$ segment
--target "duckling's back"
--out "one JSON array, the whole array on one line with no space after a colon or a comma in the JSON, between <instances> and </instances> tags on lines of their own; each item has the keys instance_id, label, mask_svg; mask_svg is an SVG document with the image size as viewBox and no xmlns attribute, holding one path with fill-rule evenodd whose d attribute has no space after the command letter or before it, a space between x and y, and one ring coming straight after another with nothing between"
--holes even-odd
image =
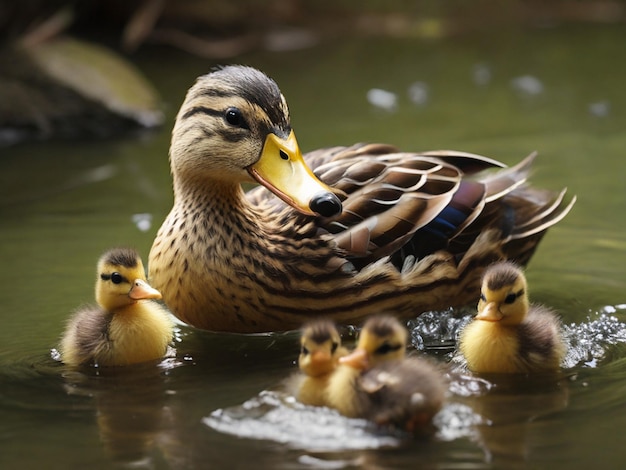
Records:
<instances>
[{"instance_id":1,"label":"duckling's back","mask_svg":"<svg viewBox=\"0 0 626 470\"><path fill-rule=\"evenodd\" d=\"M566 353L566 346L562 336L560 321L553 311L541 305L532 305L526 319L520 326L519 336L520 348L520 354L529 371L554 371L559 368Z\"/></svg>"},{"instance_id":2,"label":"duckling's back","mask_svg":"<svg viewBox=\"0 0 626 470\"><path fill-rule=\"evenodd\" d=\"M435 414L442 408L447 388L443 375L436 365L425 359L412 357L401 360L385 362L364 374L359 380L359 387L367 393L369 404L364 417L380 425L391 425L412 433L420 435L429 435L434 429L432 421Z\"/></svg>"},{"instance_id":3,"label":"duckling's back","mask_svg":"<svg viewBox=\"0 0 626 470\"><path fill-rule=\"evenodd\" d=\"M107 354L107 351L110 346L107 337L107 331L113 315L96 306L87 306L78 311L70 318L66 327L65 333L61 341L60 350L62 360L65 364L75 366L88 363L97 362L96 358Z\"/></svg>"}]
</instances>

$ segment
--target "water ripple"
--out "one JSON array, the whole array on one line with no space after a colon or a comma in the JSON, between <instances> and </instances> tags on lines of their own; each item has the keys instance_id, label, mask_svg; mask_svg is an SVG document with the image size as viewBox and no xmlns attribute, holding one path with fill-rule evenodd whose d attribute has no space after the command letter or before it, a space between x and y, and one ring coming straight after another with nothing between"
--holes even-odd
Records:
<instances>
[{"instance_id":1,"label":"water ripple","mask_svg":"<svg viewBox=\"0 0 626 470\"><path fill-rule=\"evenodd\" d=\"M238 406L213 411L208 417L203 418L203 423L216 431L245 438L275 441L293 448L316 452L328 452L388 448L395 448L411 441L412 437L398 430L387 428L381 428L366 420L347 418L328 408L303 405L290 396L277 391L264 391L255 397ZM437 430L434 438L439 441L449 441L475 435L475 425L483 423L483 419L469 407L460 403L449 403L434 417L434 423Z\"/></svg>"},{"instance_id":2,"label":"water ripple","mask_svg":"<svg viewBox=\"0 0 626 470\"><path fill-rule=\"evenodd\" d=\"M207 417L203 418L203 423L211 428L224 433L247 438L269 440L282 443L294 448L305 449L311 451L331 451L361 449L372 449L396 447L401 444L403 436L387 432L383 433L374 425L364 420L347 418L328 408L314 407L301 404L292 397L276 391L265 391L239 406L215 410Z\"/></svg>"}]
</instances>

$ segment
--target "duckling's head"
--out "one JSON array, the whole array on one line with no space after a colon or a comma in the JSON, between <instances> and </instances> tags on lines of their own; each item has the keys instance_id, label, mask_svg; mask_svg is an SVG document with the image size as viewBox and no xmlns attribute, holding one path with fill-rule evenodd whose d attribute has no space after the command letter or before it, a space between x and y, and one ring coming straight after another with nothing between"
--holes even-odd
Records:
<instances>
[{"instance_id":1,"label":"duckling's head","mask_svg":"<svg viewBox=\"0 0 626 470\"><path fill-rule=\"evenodd\" d=\"M316 320L309 323L303 327L300 343L301 347L298 363L300 370L307 375L312 376L319 376L331 372L337 364L338 358L343 352L343 348L341 348L341 338L333 322L329 320Z\"/></svg>"},{"instance_id":2,"label":"duckling's head","mask_svg":"<svg viewBox=\"0 0 626 470\"><path fill-rule=\"evenodd\" d=\"M340 358L339 362L361 370L369 369L385 361L399 359L405 356L408 337L408 331L396 318L388 315L381 315L372 317L366 321L360 333L356 348L350 355Z\"/></svg>"},{"instance_id":3,"label":"duckling's head","mask_svg":"<svg viewBox=\"0 0 626 470\"><path fill-rule=\"evenodd\" d=\"M173 130L170 157L175 187L182 192L183 186L205 187L208 181L236 184L247 181L255 181L265 186L284 201L304 213L311 215L333 216L341 212L341 202L328 186L317 179L305 164L291 125L287 102L275 82L258 70L244 66L227 66L200 77L190 89L180 110Z\"/></svg>"},{"instance_id":4,"label":"duckling's head","mask_svg":"<svg viewBox=\"0 0 626 470\"><path fill-rule=\"evenodd\" d=\"M524 320L529 308L529 304L526 279L521 269L515 264L508 262L499 262L488 267L483 277L480 298L478 305L478 313L474 319L485 321L496 322L502 325L512 326L520 324Z\"/></svg>"},{"instance_id":5,"label":"duckling's head","mask_svg":"<svg viewBox=\"0 0 626 470\"><path fill-rule=\"evenodd\" d=\"M147 283L145 272L142 261L136 251L126 248L115 248L103 254L98 263L98 271L95 291L98 304L108 311L112 311L144 299L160 299L161 295L159 291L153 288Z\"/></svg>"}]
</instances>

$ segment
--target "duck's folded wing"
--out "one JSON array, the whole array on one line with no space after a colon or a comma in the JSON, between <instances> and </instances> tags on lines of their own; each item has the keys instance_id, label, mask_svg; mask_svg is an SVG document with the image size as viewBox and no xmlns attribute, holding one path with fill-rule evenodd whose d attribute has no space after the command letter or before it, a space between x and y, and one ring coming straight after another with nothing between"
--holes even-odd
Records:
<instances>
[{"instance_id":1,"label":"duck's folded wing","mask_svg":"<svg viewBox=\"0 0 626 470\"><path fill-rule=\"evenodd\" d=\"M320 179L335 189L343 200L343 212L338 216L325 220L320 220L319 225L332 234L337 245L351 257L361 258L365 263L394 253L411 240L417 231L422 229L439 234L448 240L474 220L482 210L487 193L487 185L469 176L487 169L504 166L499 162L480 156L461 152L443 151L420 153L389 153L393 148L385 145L371 144L335 150L333 158L316 167L314 171Z\"/></svg>"},{"instance_id":2,"label":"duck's folded wing","mask_svg":"<svg viewBox=\"0 0 626 470\"><path fill-rule=\"evenodd\" d=\"M570 209L575 199L567 203L562 194L530 188L526 183L535 155L531 154L515 166L507 167L501 162L475 154L447 150L412 153L399 152L392 146L381 144L358 144L351 147L338 147L318 150L305 155L305 159L317 176L334 189L342 201L343 210L340 215L330 218L304 219L262 187L248 193L249 200L275 215L285 226L299 220L298 225L313 220L318 230L322 230L355 266L363 266L390 255L393 264L401 271L407 262L413 262L444 248L460 259L482 232L491 228L499 231L500 243L510 244L510 257L522 259L537 242L528 237L540 237L545 230L563 217Z\"/></svg>"}]
</instances>

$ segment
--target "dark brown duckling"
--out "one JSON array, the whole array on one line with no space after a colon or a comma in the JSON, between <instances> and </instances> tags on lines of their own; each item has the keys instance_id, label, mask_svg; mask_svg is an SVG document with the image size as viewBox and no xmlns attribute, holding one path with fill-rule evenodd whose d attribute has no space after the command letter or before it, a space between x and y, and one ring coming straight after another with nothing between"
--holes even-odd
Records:
<instances>
[{"instance_id":1,"label":"dark brown duckling","mask_svg":"<svg viewBox=\"0 0 626 470\"><path fill-rule=\"evenodd\" d=\"M329 381L327 392L328 405L349 417L368 419L380 425L391 425L419 435L431 426L432 417L442 408L446 389L445 381L441 372L431 361L416 357L406 357L406 350L408 333L405 327L394 317L386 315L371 317L365 324L360 334L356 349L349 355L339 359L340 365Z\"/></svg>"}]
</instances>

